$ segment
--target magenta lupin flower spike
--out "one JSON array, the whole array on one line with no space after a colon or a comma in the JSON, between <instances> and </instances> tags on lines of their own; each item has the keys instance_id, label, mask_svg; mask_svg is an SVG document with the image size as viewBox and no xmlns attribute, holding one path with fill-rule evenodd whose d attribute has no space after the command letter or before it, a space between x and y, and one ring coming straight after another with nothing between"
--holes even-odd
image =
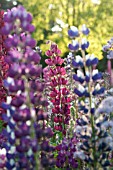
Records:
<instances>
[{"instance_id":1,"label":"magenta lupin flower spike","mask_svg":"<svg viewBox=\"0 0 113 170\"><path fill-rule=\"evenodd\" d=\"M49 57L45 61L48 66L44 70L44 74L45 80L47 84L47 88L50 90L48 92L49 100L52 105L51 109L52 109L51 117L51 121L53 122L52 126L53 130L58 132L58 131L62 132L63 135L66 135L66 130L69 124L70 116L70 102L69 91L67 87L66 72L65 68L62 65L64 61L60 56L61 51L55 43L51 43L50 48L46 53L46 55ZM45 71L46 69L47 71L47 72Z\"/></svg>"}]
</instances>

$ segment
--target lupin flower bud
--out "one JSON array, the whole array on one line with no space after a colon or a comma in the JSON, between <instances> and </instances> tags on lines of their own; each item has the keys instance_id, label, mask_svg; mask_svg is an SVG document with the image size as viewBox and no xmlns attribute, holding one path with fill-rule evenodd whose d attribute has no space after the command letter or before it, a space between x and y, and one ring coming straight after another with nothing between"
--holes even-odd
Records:
<instances>
[{"instance_id":1,"label":"lupin flower bud","mask_svg":"<svg viewBox=\"0 0 113 170\"><path fill-rule=\"evenodd\" d=\"M81 30L84 35L88 35L90 31L89 28L88 29L84 23L82 26L82 29Z\"/></svg>"}]
</instances>

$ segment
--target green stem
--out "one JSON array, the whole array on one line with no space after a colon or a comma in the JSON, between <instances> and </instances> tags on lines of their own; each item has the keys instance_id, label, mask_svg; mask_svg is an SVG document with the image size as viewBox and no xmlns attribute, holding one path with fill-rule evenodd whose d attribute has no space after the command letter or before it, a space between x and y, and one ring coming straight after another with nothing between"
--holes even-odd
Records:
<instances>
[{"instance_id":1,"label":"green stem","mask_svg":"<svg viewBox=\"0 0 113 170\"><path fill-rule=\"evenodd\" d=\"M92 101L92 83L91 78L88 84L89 99L89 107L90 119L92 131L92 133L93 145L92 150L93 154L92 152L94 161L93 166L94 170L98 169L97 168L96 152L96 148L95 137L95 130L94 121L94 117L92 113L91 115ZM85 72L88 71L89 71L89 72L91 76L91 70L92 72L91 67L89 68L87 67L85 63L86 63L85 52L86 51L81 50L82 55L84 62L84 66Z\"/></svg>"},{"instance_id":2,"label":"green stem","mask_svg":"<svg viewBox=\"0 0 113 170\"><path fill-rule=\"evenodd\" d=\"M28 79L24 76L23 78L25 83L25 89L27 94L26 95L26 104L30 110L30 113L32 113L32 106L30 96L30 90L29 83ZM34 122L33 118L32 117L31 124L31 134L30 135L33 140L35 137L35 130L33 126ZM37 151L35 154L36 168L38 170L39 170L40 165L39 158L39 154Z\"/></svg>"}]
</instances>

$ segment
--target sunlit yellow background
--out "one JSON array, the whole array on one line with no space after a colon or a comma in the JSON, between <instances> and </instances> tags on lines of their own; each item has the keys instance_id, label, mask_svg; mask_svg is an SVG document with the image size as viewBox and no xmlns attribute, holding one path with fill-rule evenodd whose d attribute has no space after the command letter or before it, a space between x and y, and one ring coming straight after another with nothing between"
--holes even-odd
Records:
<instances>
[{"instance_id":1,"label":"sunlit yellow background","mask_svg":"<svg viewBox=\"0 0 113 170\"><path fill-rule=\"evenodd\" d=\"M36 29L34 34L33 35L37 41L38 45L40 46L43 51L46 51L47 46L45 45L47 40L51 40L57 43L62 51L62 56L65 57L64 55L69 52L67 46L70 40L69 39L67 33L68 28L73 25L80 28L82 24L86 24L90 29L90 36L89 34L88 39L90 42L90 46L88 50L88 53L93 53L100 59L102 59L102 47L113 35L113 0L19 0L29 12L31 12L33 16L33 24L35 25Z\"/></svg>"}]
</instances>

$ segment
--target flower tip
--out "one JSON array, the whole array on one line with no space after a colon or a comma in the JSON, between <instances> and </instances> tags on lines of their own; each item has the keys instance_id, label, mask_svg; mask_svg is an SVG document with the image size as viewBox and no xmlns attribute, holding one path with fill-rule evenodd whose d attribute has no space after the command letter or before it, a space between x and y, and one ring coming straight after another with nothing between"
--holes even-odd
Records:
<instances>
[{"instance_id":1,"label":"flower tip","mask_svg":"<svg viewBox=\"0 0 113 170\"><path fill-rule=\"evenodd\" d=\"M81 30L84 35L88 35L90 32L90 31L86 26L84 23L82 26L82 30Z\"/></svg>"},{"instance_id":2,"label":"flower tip","mask_svg":"<svg viewBox=\"0 0 113 170\"><path fill-rule=\"evenodd\" d=\"M77 27L73 26L72 25L68 31L68 34L70 38L78 37L79 36L79 32Z\"/></svg>"}]
</instances>

